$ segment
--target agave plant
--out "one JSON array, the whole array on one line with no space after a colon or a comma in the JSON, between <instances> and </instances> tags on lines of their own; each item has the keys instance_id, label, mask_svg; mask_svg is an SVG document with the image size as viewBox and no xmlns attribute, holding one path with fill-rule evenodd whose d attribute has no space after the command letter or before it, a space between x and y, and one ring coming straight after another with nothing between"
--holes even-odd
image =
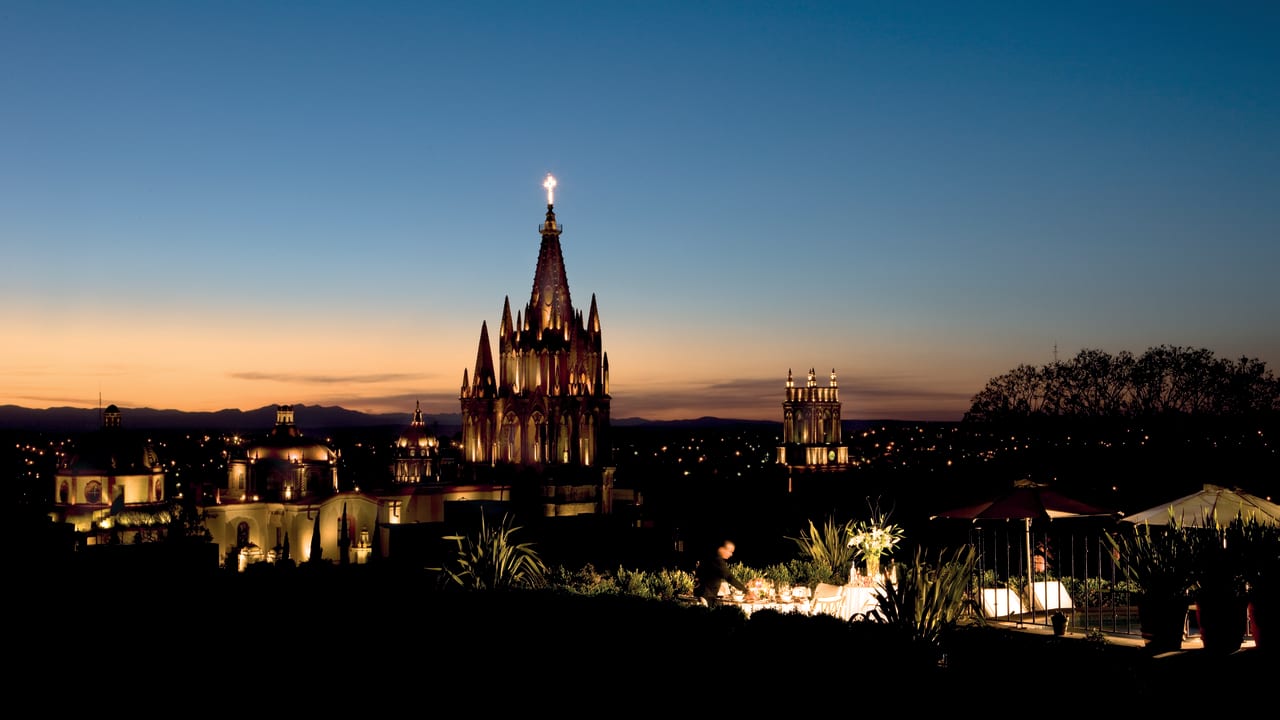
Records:
<instances>
[{"instance_id":1,"label":"agave plant","mask_svg":"<svg viewBox=\"0 0 1280 720\"><path fill-rule=\"evenodd\" d=\"M531 543L516 543L511 537L521 527L513 525L513 518L507 513L496 527L488 525L482 514L478 534L474 536L451 535L443 538L457 543L456 555L443 570L445 578L454 585L473 590L506 590L520 588L540 587L544 585L548 569Z\"/></svg>"},{"instance_id":2,"label":"agave plant","mask_svg":"<svg viewBox=\"0 0 1280 720\"><path fill-rule=\"evenodd\" d=\"M1171 514L1168 525L1156 525L1144 524L1134 527L1132 532L1104 533L1104 537L1124 578L1136 585L1143 596L1185 598L1196 583L1197 548L1193 537Z\"/></svg>"},{"instance_id":3,"label":"agave plant","mask_svg":"<svg viewBox=\"0 0 1280 720\"><path fill-rule=\"evenodd\" d=\"M803 559L814 562L830 572L831 577L836 578L838 583L846 582L857 550L849 545L848 540L853 522L838 523L833 516L828 515L820 531L812 520L809 521L809 529L797 538L788 538L797 544Z\"/></svg>"},{"instance_id":4,"label":"agave plant","mask_svg":"<svg viewBox=\"0 0 1280 720\"><path fill-rule=\"evenodd\" d=\"M1264 522L1255 517L1235 519L1228 527L1229 541L1238 543L1241 549L1245 578L1250 593L1258 595L1265 593L1273 595L1280 590L1280 525Z\"/></svg>"},{"instance_id":5,"label":"agave plant","mask_svg":"<svg viewBox=\"0 0 1280 720\"><path fill-rule=\"evenodd\" d=\"M878 607L869 614L870 621L895 626L916 645L934 652L940 651L946 633L958 625L962 617L969 615L971 599L968 590L977 562L977 551L971 544L949 551L941 551L933 562L927 561L921 548L916 548L912 564L900 568L891 582L883 583L876 591Z\"/></svg>"}]
</instances>

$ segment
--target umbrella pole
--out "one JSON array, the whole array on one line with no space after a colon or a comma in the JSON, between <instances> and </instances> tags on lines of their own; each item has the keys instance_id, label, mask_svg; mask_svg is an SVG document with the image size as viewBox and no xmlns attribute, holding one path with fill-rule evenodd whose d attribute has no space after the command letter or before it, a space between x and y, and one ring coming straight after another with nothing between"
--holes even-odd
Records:
<instances>
[{"instance_id":1,"label":"umbrella pole","mask_svg":"<svg viewBox=\"0 0 1280 720\"><path fill-rule=\"evenodd\" d=\"M1028 574L1027 581L1028 588L1027 601L1031 608L1034 620L1035 609L1032 567L1031 534L1031 518L1026 518L1025 520L1026 568Z\"/></svg>"}]
</instances>

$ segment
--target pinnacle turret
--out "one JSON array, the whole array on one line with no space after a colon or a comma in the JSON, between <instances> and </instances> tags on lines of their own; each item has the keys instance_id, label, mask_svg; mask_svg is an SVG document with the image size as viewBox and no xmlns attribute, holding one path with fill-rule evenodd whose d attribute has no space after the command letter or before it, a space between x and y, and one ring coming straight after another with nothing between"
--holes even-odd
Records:
<instances>
[{"instance_id":1,"label":"pinnacle turret","mask_svg":"<svg viewBox=\"0 0 1280 720\"><path fill-rule=\"evenodd\" d=\"M473 379L475 394L490 394L496 390L496 382L495 371L489 338L487 330L487 323L482 322L481 335L477 351L474 379Z\"/></svg>"},{"instance_id":2,"label":"pinnacle turret","mask_svg":"<svg viewBox=\"0 0 1280 720\"><path fill-rule=\"evenodd\" d=\"M505 340L511 337L513 330L509 298L509 296L504 298L504 303L500 328L500 340Z\"/></svg>"}]
</instances>

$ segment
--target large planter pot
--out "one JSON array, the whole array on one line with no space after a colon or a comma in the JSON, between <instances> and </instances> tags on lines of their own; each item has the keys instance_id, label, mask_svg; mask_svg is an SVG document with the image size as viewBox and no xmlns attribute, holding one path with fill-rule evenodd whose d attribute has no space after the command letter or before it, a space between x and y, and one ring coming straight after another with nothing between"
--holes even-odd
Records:
<instances>
[{"instance_id":1,"label":"large planter pot","mask_svg":"<svg viewBox=\"0 0 1280 720\"><path fill-rule=\"evenodd\" d=\"M1146 648L1153 652L1158 653L1181 650L1189 602L1186 597L1143 597L1138 600L1138 608L1141 634Z\"/></svg>"},{"instance_id":2,"label":"large planter pot","mask_svg":"<svg viewBox=\"0 0 1280 720\"><path fill-rule=\"evenodd\" d=\"M1270 648L1276 644L1275 635L1275 611L1276 603L1274 594L1256 593L1248 599L1248 618L1250 635L1252 636L1255 648L1260 649L1266 647ZM1267 638L1264 643L1264 636Z\"/></svg>"},{"instance_id":3,"label":"large planter pot","mask_svg":"<svg viewBox=\"0 0 1280 720\"><path fill-rule=\"evenodd\" d=\"M1248 615L1248 602L1246 598L1228 593L1200 594L1196 599L1196 610L1202 643L1205 650L1215 654L1230 654L1240 648L1247 629Z\"/></svg>"}]
</instances>

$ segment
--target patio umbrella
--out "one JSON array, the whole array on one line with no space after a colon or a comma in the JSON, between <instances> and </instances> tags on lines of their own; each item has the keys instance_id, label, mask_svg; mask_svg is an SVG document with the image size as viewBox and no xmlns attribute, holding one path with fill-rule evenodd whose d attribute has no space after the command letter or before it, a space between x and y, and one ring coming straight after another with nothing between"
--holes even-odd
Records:
<instances>
[{"instance_id":1,"label":"patio umbrella","mask_svg":"<svg viewBox=\"0 0 1280 720\"><path fill-rule=\"evenodd\" d=\"M1046 484L1024 479L1015 482L1012 488L993 497L975 504L942 512L930 518L967 519L976 522L983 520L1023 520L1025 529L1025 549L1027 565L1028 601L1033 597L1032 572L1031 524L1035 520L1050 520L1062 518L1116 516L1120 513L1076 500L1049 488Z\"/></svg>"},{"instance_id":2,"label":"patio umbrella","mask_svg":"<svg viewBox=\"0 0 1280 720\"><path fill-rule=\"evenodd\" d=\"M1246 520L1254 519L1263 524L1280 525L1280 505L1237 488L1233 489L1206 483L1202 490L1158 506L1121 517L1124 522L1167 525L1173 516L1183 527L1202 527L1206 519L1213 519L1225 523L1229 522L1239 516Z\"/></svg>"}]
</instances>

